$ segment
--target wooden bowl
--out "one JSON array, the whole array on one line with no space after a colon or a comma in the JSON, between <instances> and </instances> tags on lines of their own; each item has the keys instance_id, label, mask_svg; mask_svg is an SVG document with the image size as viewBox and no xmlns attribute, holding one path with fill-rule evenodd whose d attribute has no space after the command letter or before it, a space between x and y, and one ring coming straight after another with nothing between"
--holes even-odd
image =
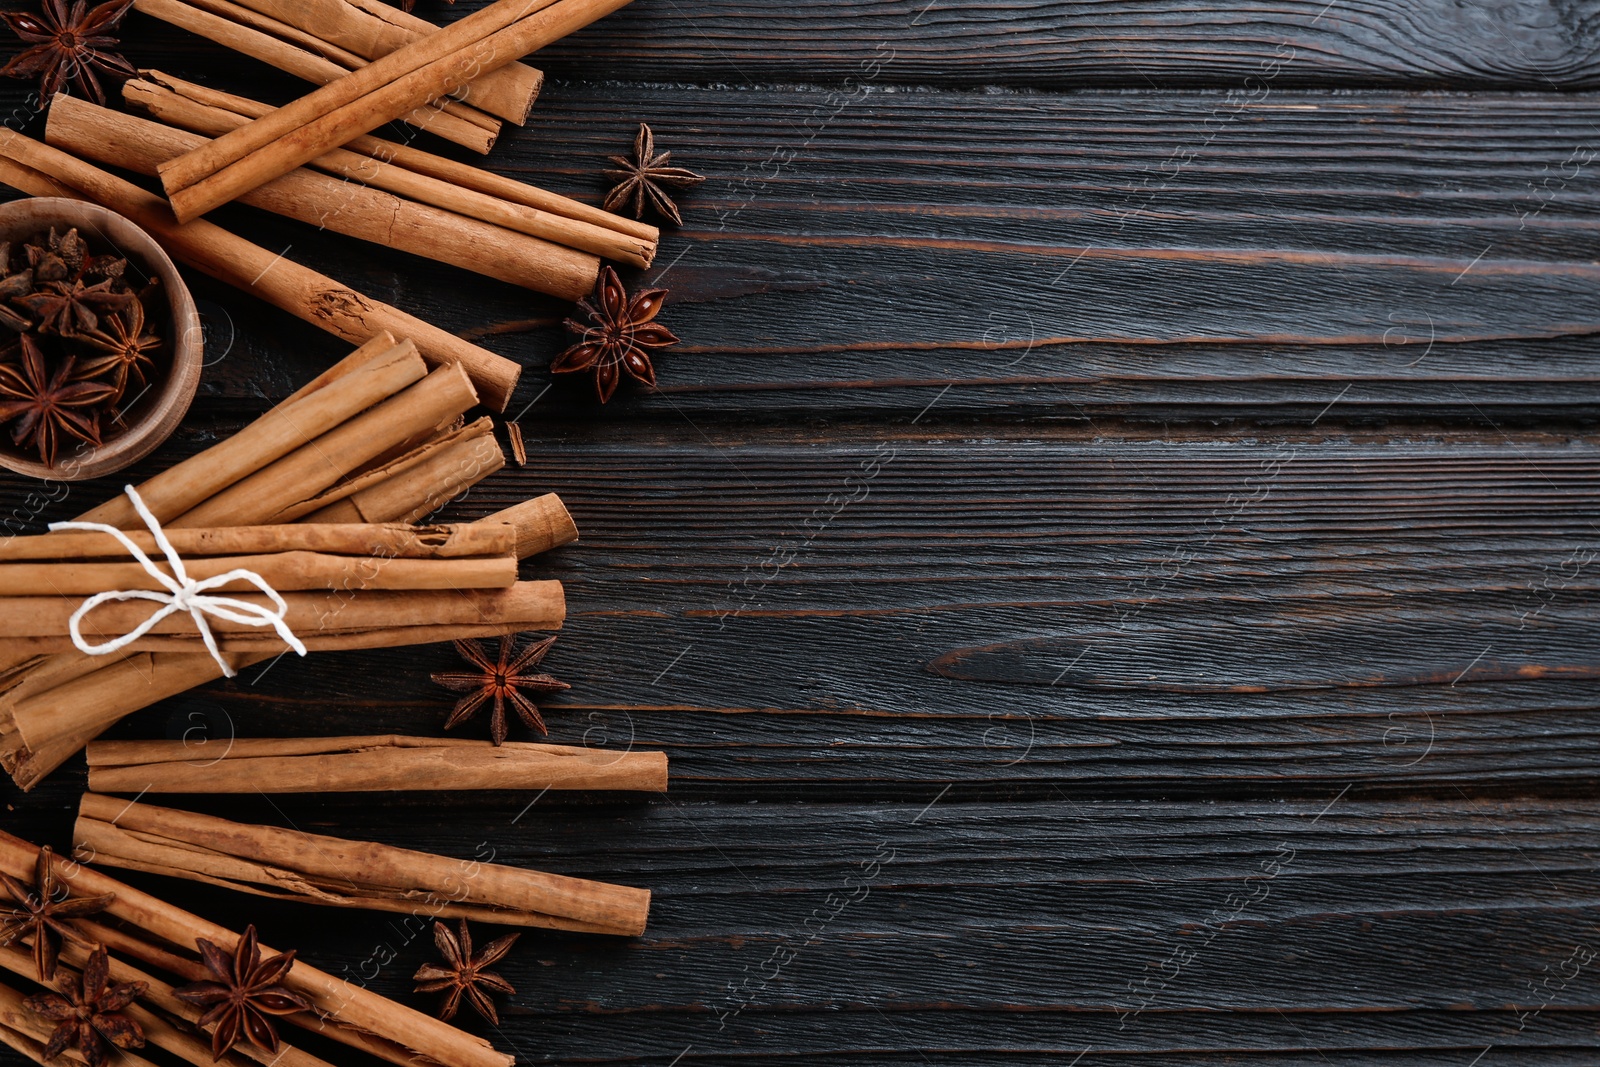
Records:
<instances>
[{"instance_id":1,"label":"wooden bowl","mask_svg":"<svg viewBox=\"0 0 1600 1067\"><path fill-rule=\"evenodd\" d=\"M19 241L53 226L62 231L74 226L97 253L112 247L132 265L160 278L171 316L162 335L172 347L163 378L125 413L121 429L106 434L103 445L95 449L65 448L53 467L11 444L9 433L0 429L0 467L34 477L59 481L78 481L104 476L128 467L153 451L169 437L186 413L196 393L204 360L202 328L194 300L168 256L146 232L124 217L95 204L64 198L36 197L0 204L0 241Z\"/></svg>"}]
</instances>

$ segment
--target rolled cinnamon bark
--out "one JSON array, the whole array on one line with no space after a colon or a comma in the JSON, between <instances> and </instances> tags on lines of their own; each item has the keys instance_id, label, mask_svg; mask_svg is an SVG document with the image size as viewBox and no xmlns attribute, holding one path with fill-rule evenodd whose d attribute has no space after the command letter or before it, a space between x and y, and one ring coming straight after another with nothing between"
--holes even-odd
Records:
<instances>
[{"instance_id":1,"label":"rolled cinnamon bark","mask_svg":"<svg viewBox=\"0 0 1600 1067\"><path fill-rule=\"evenodd\" d=\"M257 895L312 904L634 937L646 928L650 894L644 890L478 861L466 861L405 849L229 820L88 793L83 796L74 832L76 854L92 856L97 863L202 882Z\"/></svg>"},{"instance_id":2,"label":"rolled cinnamon bark","mask_svg":"<svg viewBox=\"0 0 1600 1067\"><path fill-rule=\"evenodd\" d=\"M504 467L505 458L493 436L492 421L485 416L458 429L435 435L393 459L342 481L282 513L286 520L321 523L410 521L433 512L470 486Z\"/></svg>"},{"instance_id":3,"label":"rolled cinnamon bark","mask_svg":"<svg viewBox=\"0 0 1600 1067\"><path fill-rule=\"evenodd\" d=\"M472 80L515 61L625 5L629 0L501 0L414 42L269 115L163 166L160 177L176 216L186 222L395 118L430 100L454 92Z\"/></svg>"},{"instance_id":4,"label":"rolled cinnamon bark","mask_svg":"<svg viewBox=\"0 0 1600 1067\"><path fill-rule=\"evenodd\" d=\"M509 582L504 588L467 588L440 590L305 591L284 593L286 625L312 650L353 647L391 647L407 643L427 643L407 637L424 631L441 633L435 640L455 640L486 628L514 631L560 629L566 616L563 589L558 581ZM0 631L9 637L50 637L55 642L37 641L34 648L67 651L74 647L65 635L66 621L78 604L64 597L15 597L0 599ZM86 638L109 638L130 632L153 613L147 601L106 603L82 619L81 628ZM223 652L284 651L285 645L271 629L254 628L224 617L208 617L208 625ZM135 651L168 650L204 653L202 641L187 613L171 615L156 623L147 636L128 647ZM14 717L25 725L31 723L32 703L19 694L13 701ZM268 609L274 605L260 593L245 593L232 598ZM365 636L366 644L345 639Z\"/></svg>"},{"instance_id":5,"label":"rolled cinnamon bark","mask_svg":"<svg viewBox=\"0 0 1600 1067\"><path fill-rule=\"evenodd\" d=\"M454 559L408 559L293 551L245 556L204 557L183 561L188 578L202 582L240 569L251 572L280 593L313 590L441 590L505 588L515 583L517 568L514 556ZM0 563L0 612L12 610L14 598L89 597L109 590L165 592L168 588L137 562L82 562L40 563ZM260 587L241 578L211 588L210 592L241 599L233 594L248 593ZM170 566L162 559L151 561L170 577Z\"/></svg>"},{"instance_id":6,"label":"rolled cinnamon bark","mask_svg":"<svg viewBox=\"0 0 1600 1067\"><path fill-rule=\"evenodd\" d=\"M410 341L396 343L392 335L381 333L333 368L341 373L329 375L315 390L305 390L280 404L232 436L150 478L136 487L148 508L164 524L196 508L207 499L336 428L425 378L428 370ZM119 494L80 516L80 520L134 529L144 526L126 495Z\"/></svg>"},{"instance_id":7,"label":"rolled cinnamon bark","mask_svg":"<svg viewBox=\"0 0 1600 1067\"><path fill-rule=\"evenodd\" d=\"M387 559L445 559L515 554L518 531L509 523L481 523L417 526L397 523L305 524L177 529L165 532L166 540L182 558L225 556L294 551L319 552L350 556L375 556ZM108 534L85 531L59 531L52 534L11 538L0 544L0 561L93 559L124 557L127 553L122 543ZM145 553L160 555L154 536L147 531L131 530L124 535Z\"/></svg>"},{"instance_id":8,"label":"rolled cinnamon bark","mask_svg":"<svg viewBox=\"0 0 1600 1067\"><path fill-rule=\"evenodd\" d=\"M342 48L365 61L376 59L436 31L438 27L393 7L386 18L343 0L238 0L243 6L309 34L314 40ZM476 79L457 96L480 110L519 125L525 124L543 83L543 73L524 64L514 63ZM343 64L352 70L360 62Z\"/></svg>"},{"instance_id":9,"label":"rolled cinnamon bark","mask_svg":"<svg viewBox=\"0 0 1600 1067\"><path fill-rule=\"evenodd\" d=\"M486 405L504 411L522 369L516 362L494 354L390 306L383 304L209 223L174 224L160 198L68 154L14 132L0 129L0 181L33 195L58 196L69 186L74 197L94 201L129 217L153 235L172 256L209 275L244 290L354 344L362 344L382 330L413 340L424 359L433 364L459 363L472 375Z\"/></svg>"},{"instance_id":10,"label":"rolled cinnamon bark","mask_svg":"<svg viewBox=\"0 0 1600 1067\"><path fill-rule=\"evenodd\" d=\"M318 1014L339 1027L377 1035L429 1061L461 1067L513 1067L513 1057L497 1052L484 1040L317 969L303 960L297 960L282 982L312 1002ZM186 949L202 937L231 954L240 939L238 934L80 864L58 869L59 876L74 896L115 895L105 912L157 939ZM30 879L39 851L36 846L0 830L0 871L23 881ZM261 945L262 956L276 955L276 949ZM399 1055L394 1062L412 1062Z\"/></svg>"},{"instance_id":11,"label":"rolled cinnamon bark","mask_svg":"<svg viewBox=\"0 0 1600 1067\"><path fill-rule=\"evenodd\" d=\"M474 190L507 203L520 204L615 231L653 247L659 240L659 228L485 170L396 142L365 135L346 142L343 149L434 178L461 189ZM270 105L189 82L158 71L144 70L141 77L124 83L125 99L165 122L217 137L239 126L237 122L222 118L223 113L252 119L271 114L275 109ZM183 106L185 102L200 105L200 109ZM310 164L319 167L323 156Z\"/></svg>"},{"instance_id":12,"label":"rolled cinnamon bark","mask_svg":"<svg viewBox=\"0 0 1600 1067\"><path fill-rule=\"evenodd\" d=\"M228 487L170 523L181 528L285 521L280 514L352 473L393 446L452 419L474 405L477 398L464 371L458 365L437 368L424 379L308 443L283 458Z\"/></svg>"},{"instance_id":13,"label":"rolled cinnamon bark","mask_svg":"<svg viewBox=\"0 0 1600 1067\"><path fill-rule=\"evenodd\" d=\"M258 27L243 25L238 18L228 18L184 0L135 0L136 10L203 37L317 85L325 85L344 77L354 64L343 64L265 32ZM443 106L434 106L430 100L398 117L407 123L480 154L486 154L497 141L500 130L498 121L455 100L442 102Z\"/></svg>"},{"instance_id":14,"label":"rolled cinnamon bark","mask_svg":"<svg viewBox=\"0 0 1600 1067\"><path fill-rule=\"evenodd\" d=\"M599 257L565 245L389 193L357 181L345 181L316 170L300 168L259 187L241 198L242 203L319 227L565 299L576 300L591 292L599 272ZM153 176L159 164L205 142L207 138L61 94L50 105L46 142L72 154Z\"/></svg>"},{"instance_id":15,"label":"rolled cinnamon bark","mask_svg":"<svg viewBox=\"0 0 1600 1067\"><path fill-rule=\"evenodd\" d=\"M579 747L510 742L497 746L486 741L388 736L233 740L224 755L197 763L194 749L177 741L97 741L87 747L90 789L97 792L272 793L419 790L605 790L664 792L667 786L667 759L659 752L617 752Z\"/></svg>"},{"instance_id":16,"label":"rolled cinnamon bark","mask_svg":"<svg viewBox=\"0 0 1600 1067\"><path fill-rule=\"evenodd\" d=\"M624 225L628 220L576 203L539 207L527 201L553 202L566 199L525 186L517 190L520 200L508 200L404 166L398 152L389 152L384 143L363 144L378 139L362 137L346 148L334 149L307 165L345 182L355 182L469 218L640 267L648 267L656 254L658 235L657 229ZM248 123L248 113L205 104L172 90L148 76L124 83L124 99L171 124L212 138ZM153 169L150 149L96 148L97 142L115 136L98 128L61 142L63 147L148 173ZM240 198L245 202L267 207L252 198L290 178L307 172L305 167ZM168 138L162 149L177 152L193 145ZM106 154L109 150L117 156L140 157L137 164ZM499 180L514 187L521 185L506 179ZM271 111L263 105L253 113ZM452 169L431 164L436 171ZM590 221L598 214L604 222Z\"/></svg>"}]
</instances>

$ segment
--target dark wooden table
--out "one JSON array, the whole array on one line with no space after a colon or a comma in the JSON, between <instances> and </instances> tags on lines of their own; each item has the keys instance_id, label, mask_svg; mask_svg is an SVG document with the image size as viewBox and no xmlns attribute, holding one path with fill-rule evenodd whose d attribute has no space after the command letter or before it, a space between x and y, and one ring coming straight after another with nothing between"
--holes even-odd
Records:
<instances>
[{"instance_id":1,"label":"dark wooden table","mask_svg":"<svg viewBox=\"0 0 1600 1067\"><path fill-rule=\"evenodd\" d=\"M659 361L661 389L597 408L582 385L548 379L564 307L501 285L234 208L218 220L528 365L515 403L532 455L448 509L469 518L550 489L568 501L584 538L527 568L566 581L573 614L547 665L574 685L547 713L554 741L668 751L673 791L653 802L501 795L193 798L200 810L651 887L652 928L633 942L529 932L502 970L518 989L493 1040L525 1062L711 1064L1589 1064L1600 1058L1596 763L1600 758L1599 401L1600 2L1255 3L1089 2L641 0L537 60L553 76L530 126L492 155L491 167L587 199L604 188L597 172L644 119L681 162L709 175L651 275L674 291L663 317L685 340ZM450 698L426 678L453 658L446 646L288 661L144 711L114 730L121 737L437 732ZM214 357L192 417L142 474L209 444L349 348L234 291L200 281ZM169 882L172 897L411 1003L409 975L432 948L387 917L276 906ZM138 16L126 48L137 63L285 100L293 84ZM64 848L84 774L79 758L30 796L9 791L7 827ZM117 490L85 485L30 530ZM8 84L3 102L25 121L24 86Z\"/></svg>"}]
</instances>

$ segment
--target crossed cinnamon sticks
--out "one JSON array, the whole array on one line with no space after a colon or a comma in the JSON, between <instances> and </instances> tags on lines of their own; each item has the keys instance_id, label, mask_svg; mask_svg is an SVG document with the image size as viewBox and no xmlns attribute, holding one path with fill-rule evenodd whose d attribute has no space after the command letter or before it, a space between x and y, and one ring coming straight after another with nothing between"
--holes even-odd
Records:
<instances>
[{"instance_id":1,"label":"crossed cinnamon sticks","mask_svg":"<svg viewBox=\"0 0 1600 1067\"><path fill-rule=\"evenodd\" d=\"M472 101L471 83L627 4L630 0L501 0L436 32L425 35L276 110L160 166L161 180L178 220L187 222L434 100L460 93Z\"/></svg>"},{"instance_id":2,"label":"crossed cinnamon sticks","mask_svg":"<svg viewBox=\"0 0 1600 1067\"><path fill-rule=\"evenodd\" d=\"M200 1014L172 996L173 985L208 978L194 948L201 937L231 953L241 935L81 864L57 861L57 875L74 896L114 895L101 920L76 920L80 931L107 947L113 981L148 981L149 989L136 1003L138 1020L153 1043L197 1065L211 1062L211 1049L188 1032ZM514 1058L497 1051L485 1040L297 960L283 979L285 985L311 1002L312 1010L282 1017L287 1023L404 1067L423 1062L471 1067L511 1067ZM0 968L18 977L0 984L0 1040L36 1059L43 1041L34 1015L22 1009L17 982L31 986L32 956L15 947L0 948ZM36 846L0 830L0 872L30 882L40 852ZM290 1044L275 1062L281 1067L328 1067L326 1062ZM61 955L67 970L81 969L88 952L69 942ZM243 1045L226 1062L240 1066L247 1051ZM122 1052L129 1063L148 1062Z\"/></svg>"}]
</instances>

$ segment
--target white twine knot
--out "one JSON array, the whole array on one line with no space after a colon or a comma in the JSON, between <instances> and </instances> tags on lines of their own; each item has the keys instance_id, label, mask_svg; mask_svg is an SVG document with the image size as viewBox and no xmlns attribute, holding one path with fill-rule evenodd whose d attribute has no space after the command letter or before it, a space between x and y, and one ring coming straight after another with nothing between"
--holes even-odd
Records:
<instances>
[{"instance_id":1,"label":"white twine knot","mask_svg":"<svg viewBox=\"0 0 1600 1067\"><path fill-rule=\"evenodd\" d=\"M145 590L109 591L89 596L70 618L69 631L76 648L91 656L112 654L142 637L171 614L189 612L205 644L227 678L236 674L220 652L207 620L208 615L250 627L272 626L285 643L302 657L308 650L286 624L287 602L258 574L242 567L198 582L189 578L181 560L163 530L131 484L124 490L170 565L173 575L165 574L123 531L106 524L83 522L60 522L49 525L50 531L77 530L106 533L116 538L153 578L162 584L169 592ZM81 619L103 603L136 599L153 601L163 606L129 633L98 645L90 645L81 634ZM276 610L232 597L209 595L207 591L238 581L251 583L275 604Z\"/></svg>"}]
</instances>

